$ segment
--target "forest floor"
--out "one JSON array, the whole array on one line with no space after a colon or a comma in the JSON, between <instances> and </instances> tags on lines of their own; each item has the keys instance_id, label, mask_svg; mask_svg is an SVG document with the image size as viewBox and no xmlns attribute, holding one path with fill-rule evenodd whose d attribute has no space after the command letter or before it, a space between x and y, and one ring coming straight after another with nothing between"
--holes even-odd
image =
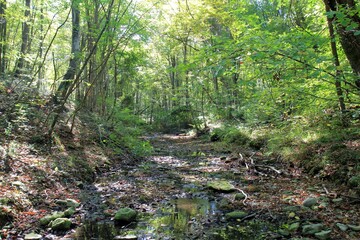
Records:
<instances>
[{"instance_id":1,"label":"forest floor","mask_svg":"<svg viewBox=\"0 0 360 240\"><path fill-rule=\"evenodd\" d=\"M133 159L109 159L103 149L91 142L91 138L77 134L70 135L63 131L62 141L58 140L57 149L48 154L41 152L35 147L18 138L14 142L17 153L12 155L11 171L0 175L1 239L87 239L258 239L339 239L360 239L360 211L359 198L348 188L308 176L298 167L270 156L264 156L262 152L246 148L237 147L230 149L221 143L211 142L207 139L184 135L157 134L146 137L153 145L155 150L153 155L140 161ZM53 230L46 224L41 226L39 222L44 216L65 210L66 198L70 203L75 201L75 213L70 214L71 230ZM123 207L129 207L139 212L136 224L118 226L114 224L113 218L117 210ZM86 175L82 170L88 166L81 165L84 159L98 164L97 175ZM214 189L213 183L228 185L228 190ZM29 232L33 232L36 238L30 238Z\"/></svg>"}]
</instances>

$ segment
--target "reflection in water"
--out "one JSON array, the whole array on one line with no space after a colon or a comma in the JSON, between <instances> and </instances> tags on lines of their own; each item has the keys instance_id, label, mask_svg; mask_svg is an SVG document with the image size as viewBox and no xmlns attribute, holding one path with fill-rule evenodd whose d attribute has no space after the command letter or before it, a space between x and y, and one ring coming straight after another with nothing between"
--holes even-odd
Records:
<instances>
[{"instance_id":1,"label":"reflection in water","mask_svg":"<svg viewBox=\"0 0 360 240\"><path fill-rule=\"evenodd\" d=\"M204 219L208 219L217 212L215 203L204 199L183 199L175 199L159 209L157 213L149 219L141 219L136 225L128 226L124 228L114 225L113 222L102 222L98 223L94 222L86 222L83 226L79 227L73 237L76 239L81 239L85 240L92 239L107 240L112 239L116 236L121 236L129 234L135 234L139 240L152 239L184 239L183 236L189 232L194 221L204 221Z\"/></svg>"},{"instance_id":2,"label":"reflection in water","mask_svg":"<svg viewBox=\"0 0 360 240\"><path fill-rule=\"evenodd\" d=\"M216 209L216 204L205 199L188 199L184 198L174 200L160 208L157 213L149 217L143 217L135 224L126 227L116 226L111 221L98 223L94 222L89 222L78 228L74 235L74 239L88 240L92 239L105 240L113 239L117 236L136 235L138 240L169 239L202 239L217 240L240 239L248 240L259 239L269 239L263 237L269 233L271 226L266 222L251 221L241 224L234 222L234 224L220 221L221 212Z\"/></svg>"}]
</instances>

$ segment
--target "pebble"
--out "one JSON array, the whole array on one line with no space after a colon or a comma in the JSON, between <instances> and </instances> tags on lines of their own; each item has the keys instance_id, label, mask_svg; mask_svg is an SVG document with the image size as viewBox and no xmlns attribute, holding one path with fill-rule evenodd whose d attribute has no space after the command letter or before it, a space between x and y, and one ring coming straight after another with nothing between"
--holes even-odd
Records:
<instances>
[{"instance_id":1,"label":"pebble","mask_svg":"<svg viewBox=\"0 0 360 240\"><path fill-rule=\"evenodd\" d=\"M310 197L310 198L305 199L302 204L304 205L302 206L309 207L309 208L317 204L317 199L315 198Z\"/></svg>"}]
</instances>

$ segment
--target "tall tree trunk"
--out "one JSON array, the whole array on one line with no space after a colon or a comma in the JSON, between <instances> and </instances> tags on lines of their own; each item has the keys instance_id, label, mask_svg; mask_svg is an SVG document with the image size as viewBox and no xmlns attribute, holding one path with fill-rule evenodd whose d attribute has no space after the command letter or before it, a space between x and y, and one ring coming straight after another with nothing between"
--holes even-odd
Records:
<instances>
[{"instance_id":1,"label":"tall tree trunk","mask_svg":"<svg viewBox=\"0 0 360 240\"><path fill-rule=\"evenodd\" d=\"M0 74L4 74L5 73L6 65L6 59L5 61L6 53L6 28L7 24L5 15L6 5L6 0L0 2Z\"/></svg>"},{"instance_id":2,"label":"tall tree trunk","mask_svg":"<svg viewBox=\"0 0 360 240\"><path fill-rule=\"evenodd\" d=\"M95 83L95 79L97 75L97 61L96 57L97 53L97 48L98 47L94 46L95 41L95 37L99 27L99 4L97 0L93 0L88 3L86 9L86 14L88 30L87 35L87 48L89 52L94 48L92 57L90 58L89 63L87 69L88 70L87 77L87 83ZM93 86L89 86L90 90L86 103L87 107L90 111L96 111L96 106L98 94L98 90L96 84Z\"/></svg>"},{"instance_id":3,"label":"tall tree trunk","mask_svg":"<svg viewBox=\"0 0 360 240\"><path fill-rule=\"evenodd\" d=\"M71 85L71 81L74 80L78 66L79 62L80 44L80 12L78 8L79 7L74 4L73 3L72 10L72 35L71 52L71 56L68 68L63 78L63 80L60 84L57 90L56 94L56 98L63 98L67 95L69 88Z\"/></svg>"},{"instance_id":4,"label":"tall tree trunk","mask_svg":"<svg viewBox=\"0 0 360 240\"><path fill-rule=\"evenodd\" d=\"M25 0L25 4L26 8L24 14L24 21L22 24L22 39L20 52L20 56L17 62L17 63L14 75L17 77L24 73L25 61L25 56L27 52L28 47L29 35L29 31L30 29L28 21L29 21L30 9L31 0Z\"/></svg>"},{"instance_id":5,"label":"tall tree trunk","mask_svg":"<svg viewBox=\"0 0 360 240\"><path fill-rule=\"evenodd\" d=\"M360 92L360 34L358 34L360 30L360 19L359 14L353 14L358 12L356 4L354 0L324 0L327 9L335 12L334 19L336 26L336 30L339 36L342 47L351 66L356 76L355 84ZM357 27L351 29L347 29L348 26L341 23L341 21L338 21L339 19L337 12L341 12L341 18L345 17L347 20L351 20L350 24L351 23L356 23Z\"/></svg>"},{"instance_id":6,"label":"tall tree trunk","mask_svg":"<svg viewBox=\"0 0 360 240\"><path fill-rule=\"evenodd\" d=\"M190 105L189 86L189 71L186 66L187 64L188 60L187 58L188 54L188 38L187 36L183 44L183 58L184 56L183 62L185 67L186 67L185 76L185 104L188 108ZM189 33L188 34L189 36Z\"/></svg>"},{"instance_id":7,"label":"tall tree trunk","mask_svg":"<svg viewBox=\"0 0 360 240\"><path fill-rule=\"evenodd\" d=\"M169 64L171 67L170 73L169 74L171 85L172 96L171 99L171 107L174 107L178 105L177 96L177 87L176 78L176 74L175 70L177 63L175 55L170 55L169 58Z\"/></svg>"},{"instance_id":8,"label":"tall tree trunk","mask_svg":"<svg viewBox=\"0 0 360 240\"><path fill-rule=\"evenodd\" d=\"M338 96L339 104L340 109L343 114L345 113L346 109L343 93L341 85L341 81L340 79L342 75L342 71L340 69L339 71L340 64L336 43L335 33L333 23L334 17L328 17L327 20L328 23L329 33L331 40L331 48L333 57L334 65L335 65L337 69L336 70L335 84L337 96ZM324 0L325 2L325 8L327 12L330 12L330 7L326 4L326 0Z\"/></svg>"}]
</instances>

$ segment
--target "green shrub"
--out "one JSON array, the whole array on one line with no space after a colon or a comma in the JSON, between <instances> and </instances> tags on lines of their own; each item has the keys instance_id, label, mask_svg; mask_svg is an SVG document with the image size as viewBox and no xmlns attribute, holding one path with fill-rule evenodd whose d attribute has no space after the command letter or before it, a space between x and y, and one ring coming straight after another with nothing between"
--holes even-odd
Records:
<instances>
[{"instance_id":1,"label":"green shrub","mask_svg":"<svg viewBox=\"0 0 360 240\"><path fill-rule=\"evenodd\" d=\"M143 157L148 155L152 153L152 147L150 143L140 138L145 132L144 128L145 126L145 122L137 116L132 114L130 109L126 109L124 110L118 111L114 114L113 118L113 122L108 127L102 126L102 132L105 132L101 136L102 143L105 144L113 149L115 153L122 154L120 153L129 152L138 157Z\"/></svg>"},{"instance_id":2,"label":"green shrub","mask_svg":"<svg viewBox=\"0 0 360 240\"><path fill-rule=\"evenodd\" d=\"M225 127L221 128L217 128L213 130L210 134L210 140L213 141L220 141L231 144L240 145L245 145L249 143L250 141L250 137L245 133L239 129L234 127Z\"/></svg>"},{"instance_id":3,"label":"green shrub","mask_svg":"<svg viewBox=\"0 0 360 240\"><path fill-rule=\"evenodd\" d=\"M154 128L166 133L170 133L177 132L184 129L198 128L200 124L200 120L198 118L199 113L190 107L185 106L181 106L173 109L169 112L158 112L155 117L153 125Z\"/></svg>"}]
</instances>

